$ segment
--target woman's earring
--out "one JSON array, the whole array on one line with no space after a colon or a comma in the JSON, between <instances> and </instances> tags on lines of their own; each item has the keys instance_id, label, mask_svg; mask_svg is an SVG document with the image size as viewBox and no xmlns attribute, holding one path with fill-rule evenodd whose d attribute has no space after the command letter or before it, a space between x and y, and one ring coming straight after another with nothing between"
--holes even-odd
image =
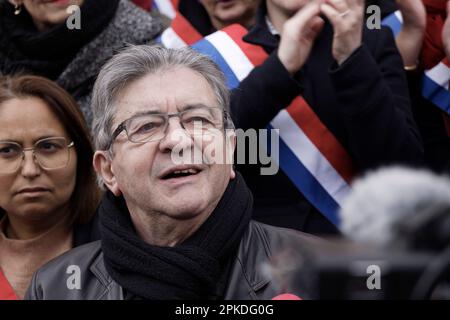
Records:
<instances>
[{"instance_id":1,"label":"woman's earring","mask_svg":"<svg viewBox=\"0 0 450 320\"><path fill-rule=\"evenodd\" d=\"M22 5L16 4L14 8L15 8L14 14L17 15L19 15L21 13L22 9Z\"/></svg>"}]
</instances>

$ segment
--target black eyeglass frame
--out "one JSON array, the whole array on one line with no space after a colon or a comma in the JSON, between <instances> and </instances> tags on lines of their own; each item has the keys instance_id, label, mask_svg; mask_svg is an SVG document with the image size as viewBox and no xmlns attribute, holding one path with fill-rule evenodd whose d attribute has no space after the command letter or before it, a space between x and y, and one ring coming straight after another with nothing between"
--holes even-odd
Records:
<instances>
[{"instance_id":1,"label":"black eyeglass frame","mask_svg":"<svg viewBox=\"0 0 450 320\"><path fill-rule=\"evenodd\" d=\"M168 125L170 118L175 117L179 117L184 113L188 112L192 110L192 108L190 108L174 113L154 113L150 112L147 114L143 114L135 115L121 122L113 132L110 140L106 149L106 150L110 150L117 137L124 131L126 132L127 138L129 142L136 143L141 143L141 144L153 141L159 141L165 138ZM164 128L165 135L159 139L142 141L143 142L135 142L130 139L128 134L127 127L128 123L135 119L147 115L163 116L165 119L165 130ZM201 108L219 109L222 113L222 127L216 129L225 129L229 128L234 130L234 125L228 112L220 107L198 107ZM185 131L186 129L180 120L180 124Z\"/></svg>"}]
</instances>

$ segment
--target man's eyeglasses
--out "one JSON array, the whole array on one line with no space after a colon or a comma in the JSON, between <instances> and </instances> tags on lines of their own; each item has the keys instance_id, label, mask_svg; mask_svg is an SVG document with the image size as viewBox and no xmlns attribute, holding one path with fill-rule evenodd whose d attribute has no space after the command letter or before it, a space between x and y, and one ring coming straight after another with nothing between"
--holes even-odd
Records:
<instances>
[{"instance_id":1,"label":"man's eyeglasses","mask_svg":"<svg viewBox=\"0 0 450 320\"><path fill-rule=\"evenodd\" d=\"M52 138L47 138L37 141L32 148L24 148L19 143L8 141L0 141L0 174L8 174L16 172L22 164L26 151L32 151L33 157L42 168L48 170L60 169L66 167L70 159L70 153L69 149L75 145L73 141L68 144L66 138L62 137L50 137Z\"/></svg>"},{"instance_id":2,"label":"man's eyeglasses","mask_svg":"<svg viewBox=\"0 0 450 320\"><path fill-rule=\"evenodd\" d=\"M191 107L177 113L168 114L166 113L151 113L134 116L122 122L113 133L108 148L109 149L117 137L122 131L126 132L129 141L135 143L146 143L146 142L162 140L166 135L170 117L179 117L181 126L185 130L191 135L203 134L211 129L223 129L226 122L227 114L222 108L214 107L197 106Z\"/></svg>"}]
</instances>

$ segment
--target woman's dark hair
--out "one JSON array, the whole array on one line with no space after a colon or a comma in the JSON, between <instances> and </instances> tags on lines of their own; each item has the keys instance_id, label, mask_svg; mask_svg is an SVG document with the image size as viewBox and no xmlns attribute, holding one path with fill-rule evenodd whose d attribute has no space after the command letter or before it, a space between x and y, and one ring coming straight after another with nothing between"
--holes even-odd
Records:
<instances>
[{"instance_id":1,"label":"woman's dark hair","mask_svg":"<svg viewBox=\"0 0 450 320\"><path fill-rule=\"evenodd\" d=\"M73 141L77 152L77 164L76 183L75 188L70 200L70 210L75 224L83 224L89 222L94 214L99 202L100 196L100 192L96 183L96 176L92 164L93 155L94 151L88 127L86 123L83 115L76 102L69 93L52 81L42 77L29 75L18 75L14 76L0 76L0 105L5 102L12 99L19 99L33 97L43 100L57 117Z\"/></svg>"}]
</instances>

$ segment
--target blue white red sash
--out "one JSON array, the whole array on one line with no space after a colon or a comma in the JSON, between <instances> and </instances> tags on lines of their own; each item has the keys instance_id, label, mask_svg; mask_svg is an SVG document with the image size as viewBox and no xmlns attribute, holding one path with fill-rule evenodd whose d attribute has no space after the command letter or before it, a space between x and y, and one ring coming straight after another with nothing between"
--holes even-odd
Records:
<instances>
[{"instance_id":1,"label":"blue white red sash","mask_svg":"<svg viewBox=\"0 0 450 320\"><path fill-rule=\"evenodd\" d=\"M302 97L296 97L288 107L280 112L271 122L267 129L278 129L280 147L279 166L308 200L333 223L339 227L338 209L350 190L350 183L355 173L351 158L340 143L321 121L308 104ZM227 79L228 85L231 89L236 88L239 84L251 71L255 67L261 64L267 59L268 55L261 47L244 42L242 38L248 31L240 25L232 25L208 36L192 46L195 50L210 56L221 67Z\"/></svg>"},{"instance_id":2,"label":"blue white red sash","mask_svg":"<svg viewBox=\"0 0 450 320\"><path fill-rule=\"evenodd\" d=\"M429 70L425 70L422 82L422 96L431 102L450 116L450 93L449 89L450 73L450 64L447 58ZM397 11L383 19L382 24L391 28L395 36L400 32L403 22L400 11Z\"/></svg>"},{"instance_id":3,"label":"blue white red sash","mask_svg":"<svg viewBox=\"0 0 450 320\"><path fill-rule=\"evenodd\" d=\"M170 27L165 30L157 40L161 44L168 48L176 49L191 45L202 39L203 37L189 22L180 12L176 12Z\"/></svg>"}]
</instances>

